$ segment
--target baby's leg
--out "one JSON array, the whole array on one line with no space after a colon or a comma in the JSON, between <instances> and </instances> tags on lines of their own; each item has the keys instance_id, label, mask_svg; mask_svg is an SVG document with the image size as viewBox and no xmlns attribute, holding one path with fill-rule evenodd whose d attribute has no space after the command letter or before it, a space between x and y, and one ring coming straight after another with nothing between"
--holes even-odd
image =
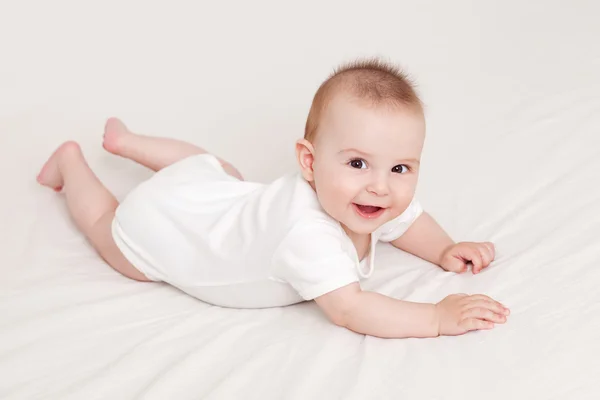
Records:
<instances>
[{"instance_id":1,"label":"baby's leg","mask_svg":"<svg viewBox=\"0 0 600 400\"><path fill-rule=\"evenodd\" d=\"M193 155L207 153L205 150L190 143L174 139L146 136L131 132L118 118L111 118L106 121L103 147L108 151L116 155L130 159L151 169L157 171L178 161ZM229 163L219 159L225 171L229 174L243 181L243 178L239 171Z\"/></svg>"},{"instance_id":2,"label":"baby's leg","mask_svg":"<svg viewBox=\"0 0 600 400\"><path fill-rule=\"evenodd\" d=\"M64 190L69 211L78 227L91 243L103 259L113 268L125 276L138 281L149 281L143 274L130 264L117 247L112 237L111 225L118 202L114 197L102 184L88 166L78 144L74 142L66 142L54 152L43 167L37 178L38 182L57 191Z\"/></svg>"}]
</instances>

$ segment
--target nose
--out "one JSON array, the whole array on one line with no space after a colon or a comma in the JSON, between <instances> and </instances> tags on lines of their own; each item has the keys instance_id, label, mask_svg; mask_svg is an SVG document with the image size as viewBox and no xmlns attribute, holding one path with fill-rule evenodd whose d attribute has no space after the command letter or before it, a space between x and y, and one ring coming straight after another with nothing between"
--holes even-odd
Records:
<instances>
[{"instance_id":1,"label":"nose","mask_svg":"<svg viewBox=\"0 0 600 400\"><path fill-rule=\"evenodd\" d=\"M384 196L388 195L390 191L389 188L389 183L387 174L376 174L372 179L367 187L368 192L377 196Z\"/></svg>"}]
</instances>

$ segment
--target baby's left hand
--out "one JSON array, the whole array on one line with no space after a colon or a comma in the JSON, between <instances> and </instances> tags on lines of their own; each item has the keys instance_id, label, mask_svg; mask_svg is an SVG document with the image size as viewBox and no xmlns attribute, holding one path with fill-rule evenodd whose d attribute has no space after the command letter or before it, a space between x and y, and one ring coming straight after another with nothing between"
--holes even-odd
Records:
<instances>
[{"instance_id":1,"label":"baby's left hand","mask_svg":"<svg viewBox=\"0 0 600 400\"><path fill-rule=\"evenodd\" d=\"M473 265L472 272L476 274L489 265L495 259L495 249L493 244L489 242L480 243L470 242L462 242L453 245L446 249L442 255L440 266L447 271L461 273L467 271L467 265L470 261Z\"/></svg>"}]
</instances>

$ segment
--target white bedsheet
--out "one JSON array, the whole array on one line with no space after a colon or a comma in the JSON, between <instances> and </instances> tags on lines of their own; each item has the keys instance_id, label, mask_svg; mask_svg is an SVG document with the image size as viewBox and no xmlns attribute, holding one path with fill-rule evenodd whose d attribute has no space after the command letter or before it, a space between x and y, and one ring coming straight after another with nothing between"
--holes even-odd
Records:
<instances>
[{"instance_id":1,"label":"white bedsheet","mask_svg":"<svg viewBox=\"0 0 600 400\"><path fill-rule=\"evenodd\" d=\"M347 9L349 23L336 19L336 7L307 4L301 15L318 18L304 45L298 32L303 24L274 22L255 9L248 19L229 15L224 5L208 19L237 26L240 43L225 35L222 46L238 50L260 82L199 62L153 69L151 56L170 49L169 57L188 53L204 31L199 27L170 31L156 49L122 27L141 5L125 1L117 13L119 34L97 35L112 10L74 11L84 23L77 25L85 54L79 58L61 40L67 38L55 20L65 13L47 9L48 18L37 17L36 41L27 25L18 31L28 12L13 17L0 11L2 41L13 27L22 44L8 46L9 56L1 65L0 167L0 252L0 399L451 399L600 399L600 74L598 6L591 2L476 3L439 1L420 5L393 2ZM104 118L116 113L139 130L188 139L225 153L252 179L268 180L293 166L293 139L301 135L303 119L315 87L333 64L351 56L376 53L404 62L419 82L428 110L429 130L419 195L425 206L457 240L491 240L497 245L497 260L480 276L452 274L386 246L378 249L378 269L366 288L408 300L436 302L453 292L485 293L505 303L513 310L508 323L491 331L433 339L385 340L356 334L329 324L313 303L268 310L236 310L211 307L162 284L140 284L119 276L103 263L69 221L62 196L36 185L35 174L53 148L68 137L78 140L101 179L120 197L149 172L101 151L101 131ZM124 75L106 71L110 54L106 42L151 72L124 65ZM168 84L154 83L150 94L136 73L161 81L161 73L189 83L177 98ZM57 58L33 66L18 54L29 48L49 56L48 43L55 43ZM245 47L275 35L290 46L273 55L274 43L260 43L255 53ZM202 49L205 57L238 57L215 46ZM71 62L93 74L71 79L68 69ZM191 21L192 4L168 20L175 28L179 17ZM157 19L174 6L166 4L145 10ZM371 31L360 34L350 28L371 19ZM146 19L139 23L154 41L154 25ZM217 78L196 78L203 65ZM168 44L184 38L189 46ZM56 7L77 7L62 0ZM299 80L288 84L289 76L290 72ZM395 14L380 12L395 6ZM99 53L92 62L84 56Z\"/></svg>"}]
</instances>

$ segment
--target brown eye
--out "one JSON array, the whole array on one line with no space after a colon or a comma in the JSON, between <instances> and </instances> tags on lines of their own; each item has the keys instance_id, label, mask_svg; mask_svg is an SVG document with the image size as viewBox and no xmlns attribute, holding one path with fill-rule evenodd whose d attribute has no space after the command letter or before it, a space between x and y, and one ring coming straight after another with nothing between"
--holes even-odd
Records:
<instances>
[{"instance_id":1,"label":"brown eye","mask_svg":"<svg viewBox=\"0 0 600 400\"><path fill-rule=\"evenodd\" d=\"M402 165L398 165L393 167L392 170L392 172L397 173L401 173L399 174L405 173L409 171L409 167L403 164Z\"/></svg>"},{"instance_id":2,"label":"brown eye","mask_svg":"<svg viewBox=\"0 0 600 400\"><path fill-rule=\"evenodd\" d=\"M349 162L349 165L353 168L357 169L361 169L366 168L366 163L364 160L360 159L354 159Z\"/></svg>"}]
</instances>

